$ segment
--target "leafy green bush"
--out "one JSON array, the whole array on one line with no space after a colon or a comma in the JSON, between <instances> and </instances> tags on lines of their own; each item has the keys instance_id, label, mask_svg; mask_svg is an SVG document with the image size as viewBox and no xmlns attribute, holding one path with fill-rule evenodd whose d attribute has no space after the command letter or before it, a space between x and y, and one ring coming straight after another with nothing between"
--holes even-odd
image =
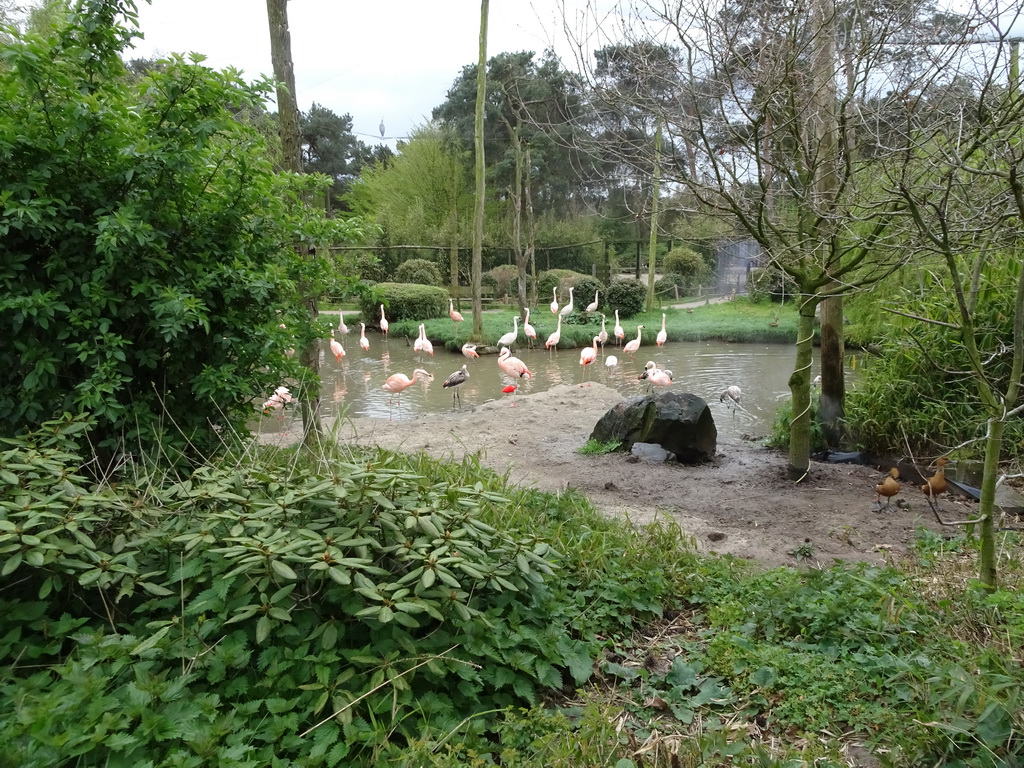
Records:
<instances>
[{"instance_id":1,"label":"leafy green bush","mask_svg":"<svg viewBox=\"0 0 1024 768\"><path fill-rule=\"evenodd\" d=\"M683 275L675 273L669 273L664 275L656 281L655 286L656 294L664 298L675 298L676 294L683 296L687 295L689 290L690 280Z\"/></svg>"},{"instance_id":2,"label":"leafy green bush","mask_svg":"<svg viewBox=\"0 0 1024 768\"><path fill-rule=\"evenodd\" d=\"M395 282L436 286L444 286L444 280L437 265L429 260L414 258L402 262L398 267L395 273Z\"/></svg>"},{"instance_id":3,"label":"leafy green bush","mask_svg":"<svg viewBox=\"0 0 1024 768\"><path fill-rule=\"evenodd\" d=\"M792 277L781 270L774 267L769 266L752 269L748 276L747 289L750 299L754 301L767 301L782 302L796 295L796 284Z\"/></svg>"},{"instance_id":4,"label":"leafy green bush","mask_svg":"<svg viewBox=\"0 0 1024 768\"><path fill-rule=\"evenodd\" d=\"M104 463L118 453L162 453L170 459L208 455L254 414L253 404L302 371L284 352L317 336L298 295L319 295L326 277L323 261L299 259L293 244L342 236L345 223L332 224L302 202L324 179L274 174L259 132L237 117L240 111L262 109L270 83L244 84L234 72L219 73L176 57L139 78L127 78L120 56L133 34L116 22L134 18L134 3L97 1L82 4L78 13L40 36L18 38L4 45L0 84L4 107L0 112L0 328L0 434L10 435L66 411L92 413L91 440Z\"/></svg>"},{"instance_id":5,"label":"leafy green bush","mask_svg":"<svg viewBox=\"0 0 1024 768\"><path fill-rule=\"evenodd\" d=\"M612 281L606 292L606 301L604 305L604 312L610 313L617 309L619 313L620 319L631 317L641 312L644 308L646 300L646 287L641 281L630 279Z\"/></svg>"},{"instance_id":6,"label":"leafy green bush","mask_svg":"<svg viewBox=\"0 0 1024 768\"><path fill-rule=\"evenodd\" d=\"M515 297L518 293L518 269L515 265L503 264L484 272L481 276L481 285L492 287L496 298ZM531 277L527 273L527 290L529 291Z\"/></svg>"},{"instance_id":7,"label":"leafy green bush","mask_svg":"<svg viewBox=\"0 0 1024 768\"><path fill-rule=\"evenodd\" d=\"M385 282L375 285L371 293L361 298L360 305L362 316L369 324L379 322L381 304L385 305L388 321L413 320L421 320L446 316L448 311L448 292L443 288L413 284Z\"/></svg>"},{"instance_id":8,"label":"leafy green bush","mask_svg":"<svg viewBox=\"0 0 1024 768\"><path fill-rule=\"evenodd\" d=\"M685 247L675 247L665 255L662 268L665 273L680 276L674 280L682 278L682 282L675 282L685 294L696 292L697 286L706 283L711 275L711 268L703 257L695 251Z\"/></svg>"},{"instance_id":9,"label":"leafy green bush","mask_svg":"<svg viewBox=\"0 0 1024 768\"><path fill-rule=\"evenodd\" d=\"M575 287L581 280L594 280L587 275L567 269L552 269L540 273L538 277L538 293L540 297L551 296L554 289L558 287L560 303L565 303L568 298L568 288L571 286Z\"/></svg>"}]
</instances>

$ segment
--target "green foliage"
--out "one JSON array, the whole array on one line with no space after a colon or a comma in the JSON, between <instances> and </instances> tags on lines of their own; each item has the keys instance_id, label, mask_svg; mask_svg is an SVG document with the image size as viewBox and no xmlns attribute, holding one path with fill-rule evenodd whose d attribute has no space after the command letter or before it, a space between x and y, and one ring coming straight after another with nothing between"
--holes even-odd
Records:
<instances>
[{"instance_id":1,"label":"green foliage","mask_svg":"<svg viewBox=\"0 0 1024 768\"><path fill-rule=\"evenodd\" d=\"M604 307L606 313L610 313L617 309L621 319L633 317L642 311L646 302L646 286L638 280L627 279L623 280L613 280L606 293L606 301Z\"/></svg>"},{"instance_id":2,"label":"green foliage","mask_svg":"<svg viewBox=\"0 0 1024 768\"><path fill-rule=\"evenodd\" d=\"M674 279L674 284L678 285L684 293L695 293L698 286L706 283L711 275L711 269L704 257L695 251L685 247L677 246L667 253L663 259L662 270L668 275L675 275L680 277Z\"/></svg>"},{"instance_id":3,"label":"green foliage","mask_svg":"<svg viewBox=\"0 0 1024 768\"><path fill-rule=\"evenodd\" d=\"M412 320L421 321L429 318L446 317L448 310L448 293L445 288L405 283L386 282L375 285L370 293L362 297L360 303L360 312L369 325L379 323L381 303L385 305L387 320L391 321Z\"/></svg>"},{"instance_id":4,"label":"green foliage","mask_svg":"<svg viewBox=\"0 0 1024 768\"><path fill-rule=\"evenodd\" d=\"M503 264L488 270L481 275L481 285L492 287L496 298L515 297L518 293L518 269L515 265ZM527 273L527 292L531 282L531 277Z\"/></svg>"},{"instance_id":5,"label":"green foliage","mask_svg":"<svg viewBox=\"0 0 1024 768\"><path fill-rule=\"evenodd\" d=\"M771 433L765 444L769 447L783 449L788 447L792 425L792 399L788 399L779 406L773 421ZM818 393L812 390L810 403L811 411L811 452L820 451L826 447L823 430L820 420Z\"/></svg>"},{"instance_id":6,"label":"green foliage","mask_svg":"<svg viewBox=\"0 0 1024 768\"><path fill-rule=\"evenodd\" d=\"M798 290L795 280L785 272L773 266L754 268L749 274L747 284L747 290L751 300L758 302L762 301L783 302L795 296Z\"/></svg>"},{"instance_id":7,"label":"green foliage","mask_svg":"<svg viewBox=\"0 0 1024 768\"><path fill-rule=\"evenodd\" d=\"M621 441L615 441L603 442L595 440L591 438L584 445L577 449L577 452L586 455L601 455L613 452L621 446Z\"/></svg>"},{"instance_id":8,"label":"green foliage","mask_svg":"<svg viewBox=\"0 0 1024 768\"><path fill-rule=\"evenodd\" d=\"M900 311L936 319L938 323L908 323L898 317L884 324L885 331L880 341L881 352L863 370L858 386L849 393L846 406L847 419L860 444L873 452L902 454L908 447L917 456L943 455L951 445L957 445L959 458L979 458L983 457L986 414L972 377L963 374L971 367L958 336L946 323L958 326L960 322L956 300L937 276L922 271L919 285L900 291L890 303ZM974 318L977 342L984 364L985 374L997 392L1005 392L1011 375L1012 351L1006 340L1013 338L1014 300L1013 289L1022 266L1017 259L993 257L979 273ZM1003 459L1024 463L1024 422L1017 419L1008 421L1003 442Z\"/></svg>"},{"instance_id":9,"label":"green foliage","mask_svg":"<svg viewBox=\"0 0 1024 768\"><path fill-rule=\"evenodd\" d=\"M538 294L541 300L553 294L553 291L557 286L561 305L568 301L568 290L571 285L574 289L574 294L583 294L589 290L592 296L593 289L604 289L600 282L590 276L568 269L552 269L540 273L538 277ZM581 289L576 286L585 286ZM551 300L547 299L546 304Z\"/></svg>"},{"instance_id":10,"label":"green foliage","mask_svg":"<svg viewBox=\"0 0 1024 768\"><path fill-rule=\"evenodd\" d=\"M235 71L217 72L175 57L140 78L127 78L119 55L134 33L117 24L135 18L132 3L93 1L43 37L27 36L2 47L0 139L0 324L5 341L0 350L0 434L10 435L66 411L93 414L90 439L104 463L118 453L164 453L169 460L209 454L253 415L253 407L287 377L302 374L284 352L319 335L302 310L299 295L317 295L326 283L323 262L299 259L294 246L344 236L348 224L328 221L302 202L324 182L321 177L292 178L273 174L260 136L235 114L261 105L270 83L244 84Z\"/></svg>"},{"instance_id":11,"label":"green foliage","mask_svg":"<svg viewBox=\"0 0 1024 768\"><path fill-rule=\"evenodd\" d=\"M425 259L413 258L400 263L395 273L395 282L435 286L444 286L445 282L437 265L433 262Z\"/></svg>"}]
</instances>

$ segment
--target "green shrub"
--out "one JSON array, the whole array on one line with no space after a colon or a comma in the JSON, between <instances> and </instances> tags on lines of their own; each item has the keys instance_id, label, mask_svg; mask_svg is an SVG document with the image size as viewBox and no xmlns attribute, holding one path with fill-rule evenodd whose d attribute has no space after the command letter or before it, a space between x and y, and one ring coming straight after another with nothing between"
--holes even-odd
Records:
<instances>
[{"instance_id":1,"label":"green shrub","mask_svg":"<svg viewBox=\"0 0 1024 768\"><path fill-rule=\"evenodd\" d=\"M655 286L656 294L663 298L674 299L677 293L681 296L685 296L689 291L690 282L688 278L683 275L675 273L669 273L664 275L656 281Z\"/></svg>"},{"instance_id":2,"label":"green shrub","mask_svg":"<svg viewBox=\"0 0 1024 768\"><path fill-rule=\"evenodd\" d=\"M623 280L613 280L606 293L606 302L603 307L607 314L617 309L619 313L620 319L631 317L641 312L644 308L646 300L646 287L641 281L630 279Z\"/></svg>"},{"instance_id":3,"label":"green shrub","mask_svg":"<svg viewBox=\"0 0 1024 768\"><path fill-rule=\"evenodd\" d=\"M0 286L0 435L11 435L65 412L92 413L91 438L102 464L120 453L163 455L171 460L194 459L220 449L223 435L244 430L257 402L302 370L284 352L318 336L298 295L321 295L326 282L327 260L300 260L293 243L340 238L345 222L330 222L303 202L325 178L275 174L259 132L238 115L241 110L262 109L270 84L245 85L234 72L219 73L176 57L138 78L128 78L119 54L129 46L132 32L115 24L133 13L127 2L88 2L56 28L4 45L0 82L4 105L0 116Z\"/></svg>"},{"instance_id":4,"label":"green shrub","mask_svg":"<svg viewBox=\"0 0 1024 768\"><path fill-rule=\"evenodd\" d=\"M554 288L558 288L560 304L568 299L568 287L576 285L578 280L589 277L581 273L566 269L552 269L539 273L538 278L538 293L541 298L552 295Z\"/></svg>"},{"instance_id":5,"label":"green shrub","mask_svg":"<svg viewBox=\"0 0 1024 768\"><path fill-rule=\"evenodd\" d=\"M752 269L748 276L747 285L748 295L752 301L769 301L782 302L795 296L797 288L794 279L783 271L771 266Z\"/></svg>"},{"instance_id":6,"label":"green shrub","mask_svg":"<svg viewBox=\"0 0 1024 768\"><path fill-rule=\"evenodd\" d=\"M515 265L503 264L484 272L481 276L481 285L492 287L496 298L514 297L518 295L518 269ZM527 273L527 292L530 288L531 276Z\"/></svg>"},{"instance_id":7,"label":"green shrub","mask_svg":"<svg viewBox=\"0 0 1024 768\"><path fill-rule=\"evenodd\" d=\"M443 288L413 284L385 282L377 284L369 294L361 298L360 307L364 319L369 323L379 323L381 303L386 307L386 316L389 321L412 320L421 320L447 316L448 308L448 292Z\"/></svg>"},{"instance_id":8,"label":"green shrub","mask_svg":"<svg viewBox=\"0 0 1024 768\"><path fill-rule=\"evenodd\" d=\"M438 266L430 260L414 258L402 262L398 267L395 273L395 282L435 286L441 286L445 284Z\"/></svg>"},{"instance_id":9,"label":"green shrub","mask_svg":"<svg viewBox=\"0 0 1024 768\"><path fill-rule=\"evenodd\" d=\"M707 282L712 270L704 258L697 252L685 247L675 247L665 255L662 268L665 273L679 276L683 282L678 282L679 278L674 278L681 291L685 293L695 293L697 287Z\"/></svg>"}]
</instances>

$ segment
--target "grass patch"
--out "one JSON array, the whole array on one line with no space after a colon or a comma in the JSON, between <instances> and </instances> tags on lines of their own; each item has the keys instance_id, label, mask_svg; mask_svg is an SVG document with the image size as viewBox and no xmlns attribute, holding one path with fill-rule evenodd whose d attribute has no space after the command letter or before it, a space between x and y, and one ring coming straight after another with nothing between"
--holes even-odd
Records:
<instances>
[{"instance_id":1,"label":"grass patch","mask_svg":"<svg viewBox=\"0 0 1024 768\"><path fill-rule=\"evenodd\" d=\"M602 442L591 438L582 446L577 449L577 452L584 455L601 455L610 453L615 451L622 445L621 441L614 441Z\"/></svg>"},{"instance_id":2,"label":"grass patch","mask_svg":"<svg viewBox=\"0 0 1024 768\"><path fill-rule=\"evenodd\" d=\"M743 299L696 307L691 311L668 308L620 320L626 339L635 338L637 325L644 324L643 339L645 345L653 344L661 325L664 310L668 341L696 341L719 340L737 343L795 343L798 318L795 306L750 302ZM575 311L569 318L563 319L559 347L564 349L588 346L601 329L600 314L591 315ZM450 351L457 352L470 339L471 321L467 314L467 320L456 324L448 318L439 318L423 321L428 336L435 345L442 344ZM514 317L519 315L513 306L483 312L483 338L471 341L494 345L500 336L512 330ZM538 333L538 344L542 345L549 334L555 331L556 319L546 307L531 313L530 321ZM391 324L390 335L395 338L405 336L413 340L418 333L418 321L400 321ZM606 331L612 336L614 317L610 313L606 317ZM520 330L518 346L526 346L527 342Z\"/></svg>"}]
</instances>

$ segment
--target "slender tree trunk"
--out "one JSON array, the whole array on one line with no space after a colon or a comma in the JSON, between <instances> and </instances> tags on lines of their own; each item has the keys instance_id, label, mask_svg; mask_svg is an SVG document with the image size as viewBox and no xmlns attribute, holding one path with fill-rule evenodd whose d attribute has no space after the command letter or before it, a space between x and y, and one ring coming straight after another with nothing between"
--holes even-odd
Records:
<instances>
[{"instance_id":1,"label":"slender tree trunk","mask_svg":"<svg viewBox=\"0 0 1024 768\"><path fill-rule=\"evenodd\" d=\"M267 0L267 8L274 76L278 82L276 91L283 170L301 174L301 135L299 125L299 113L295 92L295 79L291 52L286 0ZM314 338L301 349L299 359L309 374L300 385L299 399L304 428L304 442L308 445L318 444L323 436L323 427L320 417L320 339ZM314 325L319 317L316 296L310 295L304 299ZM300 248L308 258L315 258L305 247Z\"/></svg>"},{"instance_id":2,"label":"slender tree trunk","mask_svg":"<svg viewBox=\"0 0 1024 768\"><path fill-rule=\"evenodd\" d=\"M653 171L649 245L648 250L649 261L648 272L647 305L645 309L649 312L654 310L655 300L656 255L657 239L658 213L660 190L660 177L661 169L660 158L662 139L662 126L659 119L656 126Z\"/></svg>"},{"instance_id":3,"label":"slender tree trunk","mask_svg":"<svg viewBox=\"0 0 1024 768\"><path fill-rule=\"evenodd\" d=\"M994 591L998 587L997 574L994 515L995 511L995 501L996 481L999 470L999 462L1005 429L1005 421L1001 418L990 418L988 424L979 510L982 520L980 526L980 544L979 579L984 588L989 591Z\"/></svg>"},{"instance_id":4,"label":"slender tree trunk","mask_svg":"<svg viewBox=\"0 0 1024 768\"><path fill-rule=\"evenodd\" d=\"M459 169L457 165L453 164L453 187L449 217L450 243L449 265L450 269L450 283L453 296L458 288L459 282L458 231L458 179Z\"/></svg>"},{"instance_id":5,"label":"slender tree trunk","mask_svg":"<svg viewBox=\"0 0 1024 768\"><path fill-rule=\"evenodd\" d=\"M531 305L536 306L537 302L536 262L535 258L536 242L536 225L532 203L532 176L531 172L532 160L529 146L526 148L526 176L524 188L524 196L526 231L526 256L532 278Z\"/></svg>"},{"instance_id":6,"label":"slender tree trunk","mask_svg":"<svg viewBox=\"0 0 1024 768\"><path fill-rule=\"evenodd\" d=\"M809 466L811 437L810 390L810 374L813 357L813 337L816 301L805 299L800 306L796 350L796 358L795 369L789 380L791 394L792 416L790 429L789 460L787 471L789 479L800 481L806 476Z\"/></svg>"},{"instance_id":7,"label":"slender tree trunk","mask_svg":"<svg viewBox=\"0 0 1024 768\"><path fill-rule=\"evenodd\" d=\"M830 447L837 448L843 443L845 437L842 422L844 414L845 390L844 362L845 354L843 327L843 296L832 296L822 302L821 322L820 359L822 383L819 405L819 415L826 444Z\"/></svg>"},{"instance_id":8,"label":"slender tree trunk","mask_svg":"<svg viewBox=\"0 0 1024 768\"><path fill-rule=\"evenodd\" d=\"M481 8L474 134L475 158L475 197L473 253L471 271L473 302L473 337L479 339L483 337L482 324L482 306L481 285L482 263L482 246L484 229L485 195L484 110L486 91L486 55L489 0L481 0Z\"/></svg>"}]
</instances>

